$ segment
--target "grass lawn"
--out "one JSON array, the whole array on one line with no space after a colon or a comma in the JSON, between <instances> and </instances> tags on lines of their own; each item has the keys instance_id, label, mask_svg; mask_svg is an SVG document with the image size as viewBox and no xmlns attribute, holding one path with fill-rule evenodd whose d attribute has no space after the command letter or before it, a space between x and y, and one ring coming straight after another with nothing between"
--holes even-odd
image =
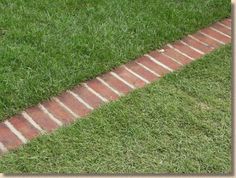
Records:
<instances>
[{"instance_id":1,"label":"grass lawn","mask_svg":"<svg viewBox=\"0 0 236 178\"><path fill-rule=\"evenodd\" d=\"M19 173L23 172L38 173L227 173L231 172L231 89L231 46L228 45L187 66L182 70L167 75L158 81L144 88L135 91L117 101L105 105L98 109L85 119L80 120L71 126L62 128L50 135L45 135L17 150L7 154L0 158L0 172L11 173Z\"/></svg>"},{"instance_id":2,"label":"grass lawn","mask_svg":"<svg viewBox=\"0 0 236 178\"><path fill-rule=\"evenodd\" d=\"M136 1L124 0L120 1L116 0L64 0L52 1L48 0L38 1L20 0L22 1L8 0L0 0L0 94L0 121L20 111L26 107L36 104L45 99L81 82L91 78L112 68L135 58L153 49L160 47L164 44L180 38L189 33L194 32L198 29L230 15L231 5L229 0L150 0L146 1L142 0L134 0Z\"/></svg>"}]
</instances>

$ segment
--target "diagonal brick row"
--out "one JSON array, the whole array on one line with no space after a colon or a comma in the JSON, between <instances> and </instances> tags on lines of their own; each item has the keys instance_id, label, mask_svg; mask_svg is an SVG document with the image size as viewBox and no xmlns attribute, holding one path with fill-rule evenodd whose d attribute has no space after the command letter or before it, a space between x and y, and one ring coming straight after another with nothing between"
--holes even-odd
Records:
<instances>
[{"instance_id":1,"label":"diagonal brick row","mask_svg":"<svg viewBox=\"0 0 236 178\"><path fill-rule=\"evenodd\" d=\"M171 44L164 46L162 50L154 50L137 59L119 67L109 72L77 86L55 97L36 106L27 109L21 113L1 123L0 124L0 154L16 148L23 144L25 144L32 139L42 134L51 132L60 127L69 124L79 118L84 117L103 104L116 99L132 91L137 88L141 88L150 83L157 80L164 75L181 68L183 66L199 58L217 48L231 42L231 19L230 18L217 22L209 27L202 29L197 32Z\"/></svg>"}]
</instances>

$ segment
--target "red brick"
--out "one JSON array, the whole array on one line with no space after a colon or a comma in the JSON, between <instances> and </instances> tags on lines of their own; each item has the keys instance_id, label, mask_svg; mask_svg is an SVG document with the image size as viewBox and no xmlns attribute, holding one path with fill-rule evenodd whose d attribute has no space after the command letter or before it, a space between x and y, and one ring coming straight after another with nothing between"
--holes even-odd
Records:
<instances>
[{"instance_id":1,"label":"red brick","mask_svg":"<svg viewBox=\"0 0 236 178\"><path fill-rule=\"evenodd\" d=\"M163 76L165 74L169 73L169 71L163 67L157 64L148 58L149 57L144 56L139 58L136 60L136 61L142 64L147 67L161 76Z\"/></svg>"},{"instance_id":2,"label":"red brick","mask_svg":"<svg viewBox=\"0 0 236 178\"><path fill-rule=\"evenodd\" d=\"M1 123L0 124L0 142L8 149L13 149L21 145L23 143L14 135L15 134L11 132L10 129L5 126L5 124Z\"/></svg>"},{"instance_id":3,"label":"red brick","mask_svg":"<svg viewBox=\"0 0 236 178\"><path fill-rule=\"evenodd\" d=\"M231 40L231 39L213 30L209 28L205 28L205 29L200 30L203 32L204 32L204 33L209 35L216 39L225 43L229 43Z\"/></svg>"},{"instance_id":4,"label":"red brick","mask_svg":"<svg viewBox=\"0 0 236 178\"><path fill-rule=\"evenodd\" d=\"M100 106L103 102L103 101L91 92L86 88L83 86L76 86L72 91L77 94L87 103L94 108L96 108Z\"/></svg>"},{"instance_id":5,"label":"red brick","mask_svg":"<svg viewBox=\"0 0 236 178\"><path fill-rule=\"evenodd\" d=\"M150 55L163 64L172 69L175 70L181 67L181 65L167 57L160 53L156 51L153 51L148 54Z\"/></svg>"},{"instance_id":6,"label":"red brick","mask_svg":"<svg viewBox=\"0 0 236 178\"><path fill-rule=\"evenodd\" d=\"M30 107L32 108L28 108L26 111L31 118L43 129L49 132L53 131L54 129L58 128L58 125L50 119L48 115L45 114L42 110L37 107Z\"/></svg>"},{"instance_id":7,"label":"red brick","mask_svg":"<svg viewBox=\"0 0 236 178\"><path fill-rule=\"evenodd\" d=\"M185 54L186 54L190 57L194 59L196 59L202 57L203 55L192 49L186 45L185 45L178 41L178 42L173 43L172 46Z\"/></svg>"},{"instance_id":8,"label":"red brick","mask_svg":"<svg viewBox=\"0 0 236 178\"><path fill-rule=\"evenodd\" d=\"M232 26L232 22L231 18L226 18L228 19L224 19L228 22L229 22L230 26Z\"/></svg>"},{"instance_id":9,"label":"red brick","mask_svg":"<svg viewBox=\"0 0 236 178\"><path fill-rule=\"evenodd\" d=\"M164 49L164 53L169 56L173 58L183 64L187 64L191 62L192 62L192 60L178 52L178 51L173 50L175 49L170 48L167 46L166 46L162 49Z\"/></svg>"},{"instance_id":10,"label":"red brick","mask_svg":"<svg viewBox=\"0 0 236 178\"><path fill-rule=\"evenodd\" d=\"M96 79L94 79L89 81L88 80L87 85L90 87L98 93L105 98L109 100L114 100L118 98L119 96L110 89L103 84L99 81Z\"/></svg>"},{"instance_id":11,"label":"red brick","mask_svg":"<svg viewBox=\"0 0 236 178\"><path fill-rule=\"evenodd\" d=\"M222 22L221 20L221 23L231 28L231 22L227 20L223 20Z\"/></svg>"},{"instance_id":12,"label":"red brick","mask_svg":"<svg viewBox=\"0 0 236 178\"><path fill-rule=\"evenodd\" d=\"M205 53L208 53L212 51L214 49L210 47L201 43L196 40L195 40L190 37L186 37L181 41L183 41L189 45Z\"/></svg>"},{"instance_id":13,"label":"red brick","mask_svg":"<svg viewBox=\"0 0 236 178\"><path fill-rule=\"evenodd\" d=\"M127 93L131 91L133 89L131 88L124 83L118 79L114 77L114 76L109 73L106 74L102 75L101 78L113 88L117 90L118 92L123 93Z\"/></svg>"},{"instance_id":14,"label":"red brick","mask_svg":"<svg viewBox=\"0 0 236 178\"><path fill-rule=\"evenodd\" d=\"M58 97L62 103L63 103L75 113L78 115L82 117L83 116L87 115L91 110L87 108L84 104L80 103L75 97L68 93L64 93L59 96Z\"/></svg>"},{"instance_id":15,"label":"red brick","mask_svg":"<svg viewBox=\"0 0 236 178\"><path fill-rule=\"evenodd\" d=\"M217 23L216 23L211 26L218 30L230 36L231 36L231 30Z\"/></svg>"},{"instance_id":16,"label":"red brick","mask_svg":"<svg viewBox=\"0 0 236 178\"><path fill-rule=\"evenodd\" d=\"M51 114L59 120L63 122L64 123L69 123L73 121L75 119L72 114L71 114L67 111L55 101L53 100L49 100L51 101L47 101L41 104L51 113Z\"/></svg>"},{"instance_id":17,"label":"red brick","mask_svg":"<svg viewBox=\"0 0 236 178\"><path fill-rule=\"evenodd\" d=\"M138 78L134 75L128 71L123 67L120 67L116 68L113 72L120 76L123 79L134 86L139 88L144 86L146 83L140 79Z\"/></svg>"},{"instance_id":18,"label":"red brick","mask_svg":"<svg viewBox=\"0 0 236 178\"><path fill-rule=\"evenodd\" d=\"M40 134L40 132L35 128L26 120L22 117L23 116L18 115L16 116L15 116L9 119L9 121L18 131L22 133L22 134L25 138L29 139L29 140L34 138Z\"/></svg>"},{"instance_id":19,"label":"red brick","mask_svg":"<svg viewBox=\"0 0 236 178\"><path fill-rule=\"evenodd\" d=\"M201 41L209 45L210 47L217 48L221 45L220 43L210 38L209 38L202 34L198 32L194 34L192 34L192 36Z\"/></svg>"},{"instance_id":20,"label":"red brick","mask_svg":"<svg viewBox=\"0 0 236 178\"><path fill-rule=\"evenodd\" d=\"M140 76L150 82L153 81L157 80L159 78L152 73L142 67L136 63L134 62L130 62L125 65L125 66Z\"/></svg>"}]
</instances>

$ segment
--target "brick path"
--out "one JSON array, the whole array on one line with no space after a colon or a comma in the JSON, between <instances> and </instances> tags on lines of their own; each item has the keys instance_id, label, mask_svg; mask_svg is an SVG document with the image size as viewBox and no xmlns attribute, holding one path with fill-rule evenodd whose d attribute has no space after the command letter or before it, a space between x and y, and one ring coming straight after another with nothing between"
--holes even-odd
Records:
<instances>
[{"instance_id":1,"label":"brick path","mask_svg":"<svg viewBox=\"0 0 236 178\"><path fill-rule=\"evenodd\" d=\"M48 101L43 102L36 106L27 109L21 113L1 123L0 124L0 154L16 148L28 142L41 134L48 133L62 126L70 123L77 119L85 116L93 110L110 101L118 99L121 96L137 88L140 88L152 82L157 80L165 74L172 72L212 51L213 50L231 42L231 19L229 18L212 25L182 39L172 44L168 44L160 50L151 51L151 52L111 71L79 85L55 97Z\"/></svg>"}]
</instances>

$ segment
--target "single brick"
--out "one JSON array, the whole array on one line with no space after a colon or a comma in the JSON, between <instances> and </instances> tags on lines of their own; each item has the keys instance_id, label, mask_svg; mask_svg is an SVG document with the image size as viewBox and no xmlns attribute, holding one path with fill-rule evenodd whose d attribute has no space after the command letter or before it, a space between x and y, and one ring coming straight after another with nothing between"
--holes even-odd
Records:
<instances>
[{"instance_id":1,"label":"single brick","mask_svg":"<svg viewBox=\"0 0 236 178\"><path fill-rule=\"evenodd\" d=\"M35 128L26 120L22 117L23 116L18 115L16 116L15 116L9 119L9 121L18 131L22 133L22 134L25 138L29 139L29 140L34 138L40 134L40 132Z\"/></svg>"},{"instance_id":2,"label":"single brick","mask_svg":"<svg viewBox=\"0 0 236 178\"><path fill-rule=\"evenodd\" d=\"M140 79L138 78L134 75L128 71L122 66L120 67L119 67L115 69L114 70L113 72L117 74L119 76L124 80L131 84L132 85L138 88L139 88L143 87L146 83Z\"/></svg>"},{"instance_id":3,"label":"single brick","mask_svg":"<svg viewBox=\"0 0 236 178\"><path fill-rule=\"evenodd\" d=\"M162 49L164 49L164 53L169 56L173 58L183 64L187 64L191 62L192 62L192 60L182 54L177 51L176 51L173 49L167 46L166 46Z\"/></svg>"},{"instance_id":4,"label":"single brick","mask_svg":"<svg viewBox=\"0 0 236 178\"><path fill-rule=\"evenodd\" d=\"M154 81L158 79L159 78L152 73L147 70L136 63L134 62L130 62L125 65L125 66L137 74L141 77L145 79L150 82Z\"/></svg>"},{"instance_id":5,"label":"single brick","mask_svg":"<svg viewBox=\"0 0 236 178\"><path fill-rule=\"evenodd\" d=\"M22 145L22 142L13 134L15 133L12 133L10 129L6 127L3 123L0 123L0 142L8 149L13 149L21 145Z\"/></svg>"},{"instance_id":6,"label":"single brick","mask_svg":"<svg viewBox=\"0 0 236 178\"><path fill-rule=\"evenodd\" d=\"M192 34L192 36L201 41L207 44L211 47L214 48L218 48L221 44L218 42L210 38L209 38L206 36L198 32L194 34Z\"/></svg>"},{"instance_id":7,"label":"single brick","mask_svg":"<svg viewBox=\"0 0 236 178\"><path fill-rule=\"evenodd\" d=\"M178 42L174 42L172 45L172 46L185 54L194 59L197 59L203 56L203 55L187 46L187 45L182 44L181 42L177 41Z\"/></svg>"},{"instance_id":8,"label":"single brick","mask_svg":"<svg viewBox=\"0 0 236 178\"><path fill-rule=\"evenodd\" d=\"M89 109L80 102L73 96L71 94L64 92L66 93L63 93L59 96L58 97L62 103L66 105L69 108L75 113L81 117L87 115L91 110Z\"/></svg>"},{"instance_id":9,"label":"single brick","mask_svg":"<svg viewBox=\"0 0 236 178\"><path fill-rule=\"evenodd\" d=\"M228 35L231 36L231 30L217 23L216 23L212 25L212 27L222 32L223 33Z\"/></svg>"},{"instance_id":10,"label":"single brick","mask_svg":"<svg viewBox=\"0 0 236 178\"><path fill-rule=\"evenodd\" d=\"M119 92L122 93L127 93L131 91L133 89L131 88L124 83L118 79L114 77L114 76L109 73L107 73L101 76L101 78L113 88Z\"/></svg>"},{"instance_id":11,"label":"single brick","mask_svg":"<svg viewBox=\"0 0 236 178\"><path fill-rule=\"evenodd\" d=\"M175 70L181 67L182 66L178 63L174 61L160 53L156 51L153 51L148 54L150 55L163 64L172 69Z\"/></svg>"},{"instance_id":12,"label":"single brick","mask_svg":"<svg viewBox=\"0 0 236 178\"><path fill-rule=\"evenodd\" d=\"M190 37L186 37L181 41L183 41L189 45L205 53L208 53L212 51L214 49L210 47L199 42L200 41L195 40Z\"/></svg>"},{"instance_id":13,"label":"single brick","mask_svg":"<svg viewBox=\"0 0 236 178\"><path fill-rule=\"evenodd\" d=\"M229 20L225 19L226 20L221 21L221 23L231 28L231 22Z\"/></svg>"},{"instance_id":14,"label":"single brick","mask_svg":"<svg viewBox=\"0 0 236 178\"><path fill-rule=\"evenodd\" d=\"M54 129L58 128L58 125L50 119L48 115L47 115L40 109L36 106L37 107L33 107L26 109L26 111L31 118L43 129L49 132L53 131Z\"/></svg>"},{"instance_id":15,"label":"single brick","mask_svg":"<svg viewBox=\"0 0 236 178\"><path fill-rule=\"evenodd\" d=\"M119 96L110 89L103 84L99 81L96 79L92 79L94 80L91 80L87 82L86 82L88 86L94 90L102 96L109 100L114 100L118 98Z\"/></svg>"},{"instance_id":16,"label":"single brick","mask_svg":"<svg viewBox=\"0 0 236 178\"><path fill-rule=\"evenodd\" d=\"M163 67L157 64L148 58L149 57L144 56L142 57L141 57L135 60L138 62L142 64L147 67L161 76L165 75L165 74L169 73L169 71Z\"/></svg>"},{"instance_id":17,"label":"single brick","mask_svg":"<svg viewBox=\"0 0 236 178\"><path fill-rule=\"evenodd\" d=\"M204 28L206 29L202 29L201 31L208 35L209 35L218 40L223 42L224 43L228 43L232 40L231 39L213 30L209 28Z\"/></svg>"},{"instance_id":18,"label":"single brick","mask_svg":"<svg viewBox=\"0 0 236 178\"><path fill-rule=\"evenodd\" d=\"M103 102L103 101L91 92L86 88L85 87L80 85L81 86L76 86L75 88L70 91L72 91L80 96L83 100L94 108L98 108Z\"/></svg>"},{"instance_id":19,"label":"single brick","mask_svg":"<svg viewBox=\"0 0 236 178\"><path fill-rule=\"evenodd\" d=\"M53 116L64 123L69 123L73 121L75 119L72 114L71 114L67 111L55 101L53 100L49 100L51 101L47 101L41 104L53 115Z\"/></svg>"}]
</instances>

